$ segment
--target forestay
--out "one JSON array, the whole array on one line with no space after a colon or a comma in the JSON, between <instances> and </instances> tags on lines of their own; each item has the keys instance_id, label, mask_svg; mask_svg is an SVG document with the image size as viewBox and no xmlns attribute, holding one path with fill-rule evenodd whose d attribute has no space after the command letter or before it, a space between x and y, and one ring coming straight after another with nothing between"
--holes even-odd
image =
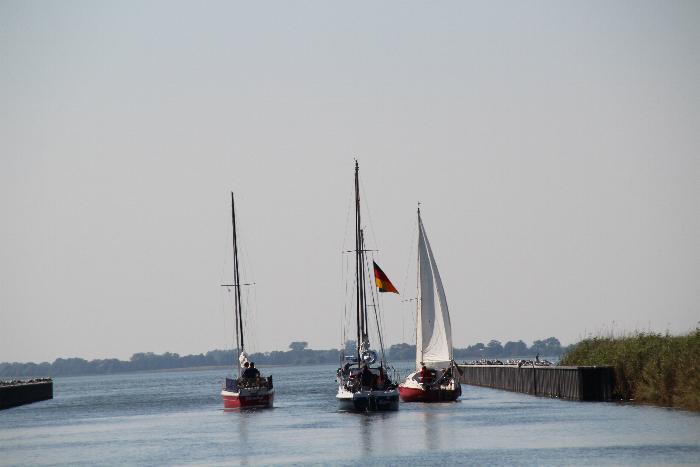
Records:
<instances>
[{"instance_id":1,"label":"forestay","mask_svg":"<svg viewBox=\"0 0 700 467\"><path fill-rule=\"evenodd\" d=\"M439 368L449 367L453 358L452 345L451 326L447 302L443 286L433 253L418 211L419 234L418 245L418 294L416 354L416 367L420 369L420 362L424 362L428 367Z\"/></svg>"}]
</instances>

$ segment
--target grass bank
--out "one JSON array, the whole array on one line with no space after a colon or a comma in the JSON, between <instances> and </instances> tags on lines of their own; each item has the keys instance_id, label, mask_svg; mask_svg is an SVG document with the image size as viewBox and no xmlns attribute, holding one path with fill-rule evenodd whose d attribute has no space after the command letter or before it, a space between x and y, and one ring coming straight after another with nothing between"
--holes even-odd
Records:
<instances>
[{"instance_id":1,"label":"grass bank","mask_svg":"<svg viewBox=\"0 0 700 467\"><path fill-rule=\"evenodd\" d=\"M700 411L700 329L687 335L681 336L642 333L626 337L610 338L598 337L584 340L577 344L565 354L560 362L561 365L609 365L615 368L615 380L614 395L621 399Z\"/></svg>"}]
</instances>

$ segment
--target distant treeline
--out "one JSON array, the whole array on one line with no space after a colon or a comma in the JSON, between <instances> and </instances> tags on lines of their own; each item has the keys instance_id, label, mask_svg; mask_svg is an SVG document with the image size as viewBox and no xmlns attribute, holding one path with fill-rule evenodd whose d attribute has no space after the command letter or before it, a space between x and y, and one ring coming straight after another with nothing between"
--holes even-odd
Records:
<instances>
[{"instance_id":1,"label":"distant treeline","mask_svg":"<svg viewBox=\"0 0 700 467\"><path fill-rule=\"evenodd\" d=\"M0 378L58 376L90 375L186 368L208 366L221 366L232 365L237 359L234 350L215 350L202 354L181 356L176 353L167 352L163 354L145 353L136 353L127 361L115 359L102 359L89 361L81 358L58 358L52 363L0 363ZM479 343L463 349L454 349L455 360L489 358L507 358L517 356L558 356L566 350L555 337L536 341L529 347L522 341L508 342L504 345L494 339L487 344ZM339 363L342 355L355 355L355 341L347 341L344 349L316 350L308 349L308 342L299 341L289 344L289 350L254 353L248 357L259 367L266 365L317 364ZM390 362L411 360L415 359L415 345L403 343L392 345L387 351L387 357Z\"/></svg>"},{"instance_id":2,"label":"distant treeline","mask_svg":"<svg viewBox=\"0 0 700 467\"><path fill-rule=\"evenodd\" d=\"M615 368L614 396L621 399L658 405L678 407L700 411L700 329L683 336L674 336L649 333L642 333L625 337L598 337L586 339L575 345L566 353L561 362L565 365L609 365Z\"/></svg>"}]
</instances>

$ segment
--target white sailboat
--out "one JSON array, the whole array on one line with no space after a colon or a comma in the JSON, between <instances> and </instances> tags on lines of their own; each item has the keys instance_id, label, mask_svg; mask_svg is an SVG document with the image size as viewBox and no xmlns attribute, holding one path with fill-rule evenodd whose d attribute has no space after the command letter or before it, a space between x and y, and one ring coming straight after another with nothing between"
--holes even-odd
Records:
<instances>
[{"instance_id":1,"label":"white sailboat","mask_svg":"<svg viewBox=\"0 0 700 467\"><path fill-rule=\"evenodd\" d=\"M412 373L399 386L400 397L405 402L428 402L455 401L461 394L461 387L454 374L458 370L453 358L452 332L448 306L440 274L418 209L418 293L416 317L416 371Z\"/></svg>"}]
</instances>

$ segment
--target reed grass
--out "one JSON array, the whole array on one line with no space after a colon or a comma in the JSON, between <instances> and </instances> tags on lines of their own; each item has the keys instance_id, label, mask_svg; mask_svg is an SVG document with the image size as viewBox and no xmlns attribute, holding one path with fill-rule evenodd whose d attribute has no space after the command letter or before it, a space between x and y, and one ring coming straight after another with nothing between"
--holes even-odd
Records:
<instances>
[{"instance_id":1,"label":"reed grass","mask_svg":"<svg viewBox=\"0 0 700 467\"><path fill-rule=\"evenodd\" d=\"M620 399L686 409L700 411L700 328L686 335L676 336L648 333L638 333L634 335L622 337L597 337L585 339L577 344L564 355L559 364L564 365L580 365L613 366L615 370L614 396Z\"/></svg>"}]
</instances>

